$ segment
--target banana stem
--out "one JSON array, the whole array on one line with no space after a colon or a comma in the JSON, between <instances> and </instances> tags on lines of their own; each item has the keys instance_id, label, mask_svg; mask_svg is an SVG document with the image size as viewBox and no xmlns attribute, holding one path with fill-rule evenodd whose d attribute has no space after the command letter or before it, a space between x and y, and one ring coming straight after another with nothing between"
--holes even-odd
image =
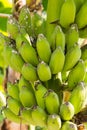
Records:
<instances>
[{"instance_id":1,"label":"banana stem","mask_svg":"<svg viewBox=\"0 0 87 130\"><path fill-rule=\"evenodd\" d=\"M0 13L0 17L5 18L7 18L11 16L11 14Z\"/></svg>"}]
</instances>

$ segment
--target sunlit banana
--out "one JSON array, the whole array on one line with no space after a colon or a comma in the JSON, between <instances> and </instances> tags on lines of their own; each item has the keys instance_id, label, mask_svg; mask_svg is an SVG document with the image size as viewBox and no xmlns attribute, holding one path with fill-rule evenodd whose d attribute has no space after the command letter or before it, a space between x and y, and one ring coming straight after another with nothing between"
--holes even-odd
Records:
<instances>
[{"instance_id":1,"label":"sunlit banana","mask_svg":"<svg viewBox=\"0 0 87 130\"><path fill-rule=\"evenodd\" d=\"M56 26L53 32L52 37L52 49L54 49L58 47L59 45L61 47L64 52L65 48L65 34L63 32L61 27L60 26Z\"/></svg>"},{"instance_id":2,"label":"sunlit banana","mask_svg":"<svg viewBox=\"0 0 87 130\"><path fill-rule=\"evenodd\" d=\"M72 25L66 33L66 42L67 50L68 50L72 47L73 47L74 44L78 42L79 38L78 28L76 24L75 24L73 25Z\"/></svg>"},{"instance_id":3,"label":"sunlit banana","mask_svg":"<svg viewBox=\"0 0 87 130\"><path fill-rule=\"evenodd\" d=\"M29 9L27 6L23 6L20 12L18 21L19 21L20 26L24 28L29 35L32 35L32 30L31 21L31 17Z\"/></svg>"},{"instance_id":4,"label":"sunlit banana","mask_svg":"<svg viewBox=\"0 0 87 130\"><path fill-rule=\"evenodd\" d=\"M28 88L25 86L23 86L20 91L19 95L20 99L21 102L24 107L31 107L36 104L36 102L34 92L33 92Z\"/></svg>"},{"instance_id":5,"label":"sunlit banana","mask_svg":"<svg viewBox=\"0 0 87 130\"><path fill-rule=\"evenodd\" d=\"M59 20L60 17L61 6L62 6L62 4L63 4L64 0L61 0L61 1L59 0L54 1L54 0L48 0L48 5L47 5L47 23L46 23L46 29L47 31L46 31L47 38L51 46L51 36L52 36L52 32L54 31L55 26L56 26L55 21ZM54 22L53 24L50 23ZM54 7L52 5L54 5ZM55 7L55 8L54 7Z\"/></svg>"},{"instance_id":6,"label":"sunlit banana","mask_svg":"<svg viewBox=\"0 0 87 130\"><path fill-rule=\"evenodd\" d=\"M10 110L16 115L18 115L20 111L22 106L20 102L15 99L11 97L8 97L7 100L7 105Z\"/></svg>"},{"instance_id":7,"label":"sunlit banana","mask_svg":"<svg viewBox=\"0 0 87 130\"><path fill-rule=\"evenodd\" d=\"M19 101L19 91L18 84L16 84L8 83L7 86L7 91L8 95Z\"/></svg>"},{"instance_id":8,"label":"sunlit banana","mask_svg":"<svg viewBox=\"0 0 87 130\"><path fill-rule=\"evenodd\" d=\"M45 111L41 108L38 106L36 106L32 111L32 118L34 121L36 126L38 126L45 127L46 125L47 119L47 115Z\"/></svg>"},{"instance_id":9,"label":"sunlit banana","mask_svg":"<svg viewBox=\"0 0 87 130\"><path fill-rule=\"evenodd\" d=\"M6 99L5 95L1 92L0 93L0 108L1 108L6 105Z\"/></svg>"},{"instance_id":10,"label":"sunlit banana","mask_svg":"<svg viewBox=\"0 0 87 130\"><path fill-rule=\"evenodd\" d=\"M73 90L71 89L75 88L76 85L80 82L84 80L86 70L85 65L83 60L80 60L76 65L70 72L68 76L68 80L66 81L68 81L68 85L69 89Z\"/></svg>"},{"instance_id":11,"label":"sunlit banana","mask_svg":"<svg viewBox=\"0 0 87 130\"><path fill-rule=\"evenodd\" d=\"M65 56L65 61L63 71L66 71L72 69L78 61L80 59L81 55L81 50L78 45L74 45L71 49L70 47L70 50L68 50Z\"/></svg>"},{"instance_id":12,"label":"sunlit banana","mask_svg":"<svg viewBox=\"0 0 87 130\"><path fill-rule=\"evenodd\" d=\"M61 130L77 130L77 125L72 122L68 121L67 121L63 123Z\"/></svg>"},{"instance_id":13,"label":"sunlit banana","mask_svg":"<svg viewBox=\"0 0 87 130\"><path fill-rule=\"evenodd\" d=\"M86 18L87 14L87 1L85 2L84 3L81 7L79 11L76 16L76 22L78 26L79 29L84 28L87 24L87 16Z\"/></svg>"},{"instance_id":14,"label":"sunlit banana","mask_svg":"<svg viewBox=\"0 0 87 130\"><path fill-rule=\"evenodd\" d=\"M83 103L85 99L85 90L84 83L82 82L80 82L74 89L72 92L69 100L74 107L75 111L75 114L79 113L83 107Z\"/></svg>"},{"instance_id":15,"label":"sunlit banana","mask_svg":"<svg viewBox=\"0 0 87 130\"><path fill-rule=\"evenodd\" d=\"M63 26L61 27L67 28L71 25L70 24L74 23L76 11L76 7L74 1L72 0L68 0L64 1L64 2L61 9L60 16L60 24ZM69 16L69 17L68 18L68 16Z\"/></svg>"},{"instance_id":16,"label":"sunlit banana","mask_svg":"<svg viewBox=\"0 0 87 130\"><path fill-rule=\"evenodd\" d=\"M37 51L40 58L42 60L47 63L49 62L51 54L51 51L49 43L46 38L45 38L43 34L39 34L36 45Z\"/></svg>"},{"instance_id":17,"label":"sunlit banana","mask_svg":"<svg viewBox=\"0 0 87 130\"><path fill-rule=\"evenodd\" d=\"M60 104L58 95L52 90L48 90L48 91L45 95L45 97L44 95L45 101L46 109L49 114L57 113L58 115L59 109Z\"/></svg>"},{"instance_id":18,"label":"sunlit banana","mask_svg":"<svg viewBox=\"0 0 87 130\"><path fill-rule=\"evenodd\" d=\"M13 50L12 49L12 53L10 61L10 65L12 68L13 69L18 72L21 72L22 68L24 64L24 62L22 58L18 52Z\"/></svg>"},{"instance_id":19,"label":"sunlit banana","mask_svg":"<svg viewBox=\"0 0 87 130\"><path fill-rule=\"evenodd\" d=\"M48 63L47 65L46 63L42 61L42 62L38 64L37 68L37 72L40 80L42 81L46 81L51 79L51 71L49 65L48 67Z\"/></svg>"},{"instance_id":20,"label":"sunlit banana","mask_svg":"<svg viewBox=\"0 0 87 130\"><path fill-rule=\"evenodd\" d=\"M47 91L47 89L45 88L46 87L41 84L37 84L39 85L35 86L35 95L38 106L44 109L45 109L45 102L44 95Z\"/></svg>"},{"instance_id":21,"label":"sunlit banana","mask_svg":"<svg viewBox=\"0 0 87 130\"><path fill-rule=\"evenodd\" d=\"M34 48L27 43L23 42L21 45L20 49L19 50L19 51L25 62L31 63L31 64L35 66L39 63L36 51Z\"/></svg>"},{"instance_id":22,"label":"sunlit banana","mask_svg":"<svg viewBox=\"0 0 87 130\"><path fill-rule=\"evenodd\" d=\"M16 38L19 33L19 28L20 30L19 25L16 19L12 17L9 17L8 21L7 22L7 31L11 37L11 38L16 39Z\"/></svg>"},{"instance_id":23,"label":"sunlit banana","mask_svg":"<svg viewBox=\"0 0 87 130\"><path fill-rule=\"evenodd\" d=\"M57 74L57 73L62 71L64 65L65 57L63 52L61 48L62 47L57 47L53 52L51 56L51 58L49 64L52 74Z\"/></svg>"},{"instance_id":24,"label":"sunlit banana","mask_svg":"<svg viewBox=\"0 0 87 130\"><path fill-rule=\"evenodd\" d=\"M36 69L33 65L27 63L23 65L22 70L22 74L25 79L29 81L33 81L32 82L37 80L38 78L37 74ZM26 72L27 72L27 73L26 74Z\"/></svg>"},{"instance_id":25,"label":"sunlit banana","mask_svg":"<svg viewBox=\"0 0 87 130\"><path fill-rule=\"evenodd\" d=\"M60 109L60 115L63 120L71 120L74 115L74 106L69 102L63 102L65 103L61 104Z\"/></svg>"},{"instance_id":26,"label":"sunlit banana","mask_svg":"<svg viewBox=\"0 0 87 130\"><path fill-rule=\"evenodd\" d=\"M59 130L61 127L61 117L60 119L59 115L53 114L54 115L49 115L47 121L47 126L48 130Z\"/></svg>"}]
</instances>

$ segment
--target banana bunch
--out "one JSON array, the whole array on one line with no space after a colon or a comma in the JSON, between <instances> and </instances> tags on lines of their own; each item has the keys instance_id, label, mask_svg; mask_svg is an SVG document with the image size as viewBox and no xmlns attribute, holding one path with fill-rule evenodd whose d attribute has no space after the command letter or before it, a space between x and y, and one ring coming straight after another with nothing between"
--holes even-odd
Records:
<instances>
[{"instance_id":1,"label":"banana bunch","mask_svg":"<svg viewBox=\"0 0 87 130\"><path fill-rule=\"evenodd\" d=\"M5 102L3 101L3 97L0 93L0 100L1 102L0 107L2 107L2 112L8 119L18 123L23 123L29 125L33 125L37 127L38 130L40 126L42 128L39 130L77 130L78 125L75 119L77 119L81 111L86 107L87 103L87 45L81 46L79 44L79 38L86 38L87 36L86 31L87 33L87 1L83 0L48 0L47 11L46 17L44 19L44 14L40 15L36 12L32 13L29 11L28 7L24 6L20 11L18 20L12 17L8 18L7 26L8 36L4 36L3 34L0 34L0 43L4 45L3 53L3 57L5 61L6 66L8 66L20 73L20 79L13 84L8 82L7 87L7 93L6 97L7 97Z\"/></svg>"}]
</instances>

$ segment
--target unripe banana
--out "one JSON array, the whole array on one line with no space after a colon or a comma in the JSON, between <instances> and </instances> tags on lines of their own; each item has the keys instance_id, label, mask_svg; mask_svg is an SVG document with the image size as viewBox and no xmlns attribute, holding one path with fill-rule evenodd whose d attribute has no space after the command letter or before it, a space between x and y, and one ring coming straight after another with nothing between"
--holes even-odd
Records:
<instances>
[{"instance_id":1,"label":"unripe banana","mask_svg":"<svg viewBox=\"0 0 87 130\"><path fill-rule=\"evenodd\" d=\"M23 6L20 12L18 21L19 21L20 26L24 28L29 35L33 34L32 33L32 29L31 26L32 28L31 23L31 17L29 9L27 6Z\"/></svg>"},{"instance_id":2,"label":"unripe banana","mask_svg":"<svg viewBox=\"0 0 87 130\"><path fill-rule=\"evenodd\" d=\"M34 35L37 37L39 33L40 35L42 32L45 36L46 32L46 22L44 18L42 18L44 17L40 15L36 12L33 12L32 19L32 26Z\"/></svg>"},{"instance_id":3,"label":"unripe banana","mask_svg":"<svg viewBox=\"0 0 87 130\"><path fill-rule=\"evenodd\" d=\"M29 81L33 81L32 82L37 80L38 78L36 70L36 68L30 64L27 63L23 65L22 70L22 74L25 79ZM27 72L27 73L26 74L26 72Z\"/></svg>"},{"instance_id":4,"label":"unripe banana","mask_svg":"<svg viewBox=\"0 0 87 130\"><path fill-rule=\"evenodd\" d=\"M28 87L32 92L33 90L31 83L26 80L25 80L23 76L21 76L21 77L18 84L19 90L21 90L22 86L25 86Z\"/></svg>"},{"instance_id":5,"label":"unripe banana","mask_svg":"<svg viewBox=\"0 0 87 130\"><path fill-rule=\"evenodd\" d=\"M41 108L38 106L36 106L32 111L32 118L34 121L36 126L45 127L46 125L47 119L47 115L45 111Z\"/></svg>"},{"instance_id":6,"label":"unripe banana","mask_svg":"<svg viewBox=\"0 0 87 130\"><path fill-rule=\"evenodd\" d=\"M80 82L84 80L86 70L85 65L83 60L80 60L76 65L70 72L68 76L68 81L67 79L68 83L68 86L71 91L74 87L75 88L76 85Z\"/></svg>"},{"instance_id":7,"label":"unripe banana","mask_svg":"<svg viewBox=\"0 0 87 130\"><path fill-rule=\"evenodd\" d=\"M12 53L10 61L10 65L12 68L13 69L18 72L21 72L22 68L24 64L24 62L22 58L18 52L13 50Z\"/></svg>"},{"instance_id":8,"label":"unripe banana","mask_svg":"<svg viewBox=\"0 0 87 130\"><path fill-rule=\"evenodd\" d=\"M74 0L76 7L76 12L78 13L79 10L84 2L84 0Z\"/></svg>"},{"instance_id":9,"label":"unripe banana","mask_svg":"<svg viewBox=\"0 0 87 130\"><path fill-rule=\"evenodd\" d=\"M76 8L75 4L73 0L68 0L64 1L64 2L61 9L60 18L60 25L61 23L62 27L67 28L71 25L70 24L74 23L75 16L76 12ZM68 18L68 16L69 16L69 17Z\"/></svg>"},{"instance_id":10,"label":"unripe banana","mask_svg":"<svg viewBox=\"0 0 87 130\"><path fill-rule=\"evenodd\" d=\"M87 72L85 73L84 82L87 83Z\"/></svg>"},{"instance_id":11,"label":"unripe banana","mask_svg":"<svg viewBox=\"0 0 87 130\"><path fill-rule=\"evenodd\" d=\"M19 95L20 99L21 102L24 107L31 107L36 104L36 102L34 92L33 92L28 88L24 86L23 86L20 91Z\"/></svg>"},{"instance_id":12,"label":"unripe banana","mask_svg":"<svg viewBox=\"0 0 87 130\"><path fill-rule=\"evenodd\" d=\"M52 90L48 90L48 92L44 95L45 101L46 109L49 114L52 114L57 113L58 115L59 109L60 104L58 95Z\"/></svg>"},{"instance_id":13,"label":"unripe banana","mask_svg":"<svg viewBox=\"0 0 87 130\"><path fill-rule=\"evenodd\" d=\"M6 100L5 96L1 91L0 93L0 108L3 108L1 107L6 106Z\"/></svg>"},{"instance_id":14,"label":"unripe banana","mask_svg":"<svg viewBox=\"0 0 87 130\"><path fill-rule=\"evenodd\" d=\"M12 52L12 47L7 45L5 45L3 51L3 57L6 64L7 65L11 64L11 60Z\"/></svg>"},{"instance_id":15,"label":"unripe banana","mask_svg":"<svg viewBox=\"0 0 87 130\"><path fill-rule=\"evenodd\" d=\"M61 130L77 130L77 125L72 122L68 121L64 122L64 124L62 126Z\"/></svg>"},{"instance_id":16,"label":"unripe banana","mask_svg":"<svg viewBox=\"0 0 87 130\"><path fill-rule=\"evenodd\" d=\"M79 36L78 29L76 24L72 25L66 33L66 42L67 50L68 50L72 47L73 47L74 44L78 42L79 38Z\"/></svg>"},{"instance_id":17,"label":"unripe banana","mask_svg":"<svg viewBox=\"0 0 87 130\"><path fill-rule=\"evenodd\" d=\"M43 34L39 34L36 45L37 51L39 56L41 60L47 63L49 62L51 54L51 51L49 43L46 38L45 38Z\"/></svg>"},{"instance_id":18,"label":"unripe banana","mask_svg":"<svg viewBox=\"0 0 87 130\"><path fill-rule=\"evenodd\" d=\"M52 37L52 48L53 50L59 46L61 47L64 52L65 48L65 34L63 32L61 27L60 26L56 26L53 32Z\"/></svg>"},{"instance_id":19,"label":"unripe banana","mask_svg":"<svg viewBox=\"0 0 87 130\"><path fill-rule=\"evenodd\" d=\"M47 32L46 30L47 34L46 33L47 37L47 38L51 46L51 37L54 29L56 25L55 23L53 24L50 23L57 21L58 19L59 21L60 15L61 7L64 1L64 0L59 1L61 0L54 0L56 1L52 0L48 0L47 11L47 19L46 28ZM55 6L52 6L53 5ZM54 7L55 7L55 8L54 9Z\"/></svg>"},{"instance_id":20,"label":"unripe banana","mask_svg":"<svg viewBox=\"0 0 87 130\"><path fill-rule=\"evenodd\" d=\"M79 37L84 39L87 38L87 27L80 29L79 30Z\"/></svg>"},{"instance_id":21,"label":"unripe banana","mask_svg":"<svg viewBox=\"0 0 87 130\"><path fill-rule=\"evenodd\" d=\"M14 122L18 123L22 122L21 121L20 117L14 114L9 108L5 108L3 111L4 116L6 116L6 118Z\"/></svg>"},{"instance_id":22,"label":"unripe banana","mask_svg":"<svg viewBox=\"0 0 87 130\"><path fill-rule=\"evenodd\" d=\"M69 102L63 102L65 103L61 104L60 109L60 115L63 120L71 120L74 115L74 106Z\"/></svg>"},{"instance_id":23,"label":"unripe banana","mask_svg":"<svg viewBox=\"0 0 87 130\"><path fill-rule=\"evenodd\" d=\"M45 109L45 102L44 95L47 91L47 89L41 84L37 84L39 85L35 86L35 95L38 106L42 108L43 109Z\"/></svg>"},{"instance_id":24,"label":"unripe banana","mask_svg":"<svg viewBox=\"0 0 87 130\"><path fill-rule=\"evenodd\" d=\"M28 125L29 124L35 125L35 124L32 118L32 109L30 107L29 109L25 109L21 111L21 118L25 120L27 123L28 121Z\"/></svg>"},{"instance_id":25,"label":"unripe banana","mask_svg":"<svg viewBox=\"0 0 87 130\"><path fill-rule=\"evenodd\" d=\"M21 45L21 46L19 50L19 51L25 62L27 62L35 66L37 66L38 62L39 63L38 59L37 54L34 48L27 43L23 42Z\"/></svg>"},{"instance_id":26,"label":"unripe banana","mask_svg":"<svg viewBox=\"0 0 87 130\"><path fill-rule=\"evenodd\" d=\"M7 89L8 95L15 99L19 101L19 91L18 84L14 84L8 83L7 85Z\"/></svg>"},{"instance_id":27,"label":"unripe banana","mask_svg":"<svg viewBox=\"0 0 87 130\"><path fill-rule=\"evenodd\" d=\"M64 65L65 57L63 52L61 48L62 47L57 47L52 54L51 57L49 64L52 74L57 74L57 73L62 71Z\"/></svg>"},{"instance_id":28,"label":"unripe banana","mask_svg":"<svg viewBox=\"0 0 87 130\"><path fill-rule=\"evenodd\" d=\"M46 63L42 61L42 62L38 64L37 68L37 72L40 80L42 81L46 81L51 79L51 72L50 68Z\"/></svg>"},{"instance_id":29,"label":"unripe banana","mask_svg":"<svg viewBox=\"0 0 87 130\"><path fill-rule=\"evenodd\" d=\"M8 21L7 22L7 32L10 34L11 38L16 39L16 38L19 33L19 27L18 23L16 19L12 17L9 17Z\"/></svg>"},{"instance_id":30,"label":"unripe banana","mask_svg":"<svg viewBox=\"0 0 87 130\"><path fill-rule=\"evenodd\" d=\"M78 45L74 45L71 49L70 47L70 51L69 49L65 56L65 61L63 71L67 71L73 68L80 58L81 56L81 50Z\"/></svg>"},{"instance_id":31,"label":"unripe banana","mask_svg":"<svg viewBox=\"0 0 87 130\"><path fill-rule=\"evenodd\" d=\"M49 130L47 129L49 128L45 127L40 130Z\"/></svg>"},{"instance_id":32,"label":"unripe banana","mask_svg":"<svg viewBox=\"0 0 87 130\"><path fill-rule=\"evenodd\" d=\"M81 7L79 11L76 16L76 22L78 26L79 29L84 28L87 24L87 16L86 18L87 14L87 1L85 2L84 3Z\"/></svg>"},{"instance_id":33,"label":"unripe banana","mask_svg":"<svg viewBox=\"0 0 87 130\"><path fill-rule=\"evenodd\" d=\"M75 88L72 92L69 100L74 107L75 111L75 114L79 113L83 107L83 103L85 99L85 90L84 83L82 82L80 82Z\"/></svg>"},{"instance_id":34,"label":"unripe banana","mask_svg":"<svg viewBox=\"0 0 87 130\"><path fill-rule=\"evenodd\" d=\"M59 115L53 114L54 115L49 115L47 121L47 126L48 130L60 130L61 126L61 117L60 119Z\"/></svg>"},{"instance_id":35,"label":"unripe banana","mask_svg":"<svg viewBox=\"0 0 87 130\"><path fill-rule=\"evenodd\" d=\"M8 97L7 100L7 105L10 110L16 115L18 115L22 106L20 102L16 100L11 97Z\"/></svg>"}]
</instances>

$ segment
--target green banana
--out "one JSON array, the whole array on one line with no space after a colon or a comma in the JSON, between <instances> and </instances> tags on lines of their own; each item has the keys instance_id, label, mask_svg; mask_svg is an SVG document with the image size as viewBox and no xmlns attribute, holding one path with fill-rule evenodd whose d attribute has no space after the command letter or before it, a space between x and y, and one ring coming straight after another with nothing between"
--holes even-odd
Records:
<instances>
[{"instance_id":1,"label":"green banana","mask_svg":"<svg viewBox=\"0 0 87 130\"><path fill-rule=\"evenodd\" d=\"M78 26L79 30L80 29L84 28L87 24L87 16L86 18L87 14L87 1L85 2L84 3L81 7L79 11L76 16L76 22Z\"/></svg>"},{"instance_id":2,"label":"green banana","mask_svg":"<svg viewBox=\"0 0 87 130\"><path fill-rule=\"evenodd\" d=\"M45 127L46 125L47 119L47 115L45 111L41 108L39 106L35 106L32 111L32 118L34 121L36 126Z\"/></svg>"},{"instance_id":3,"label":"green banana","mask_svg":"<svg viewBox=\"0 0 87 130\"><path fill-rule=\"evenodd\" d=\"M4 108L3 111L4 116L8 119L14 122L19 123L21 122L21 120L19 116L14 114L9 108Z\"/></svg>"},{"instance_id":4,"label":"green banana","mask_svg":"<svg viewBox=\"0 0 87 130\"><path fill-rule=\"evenodd\" d=\"M37 68L37 72L40 80L42 81L46 81L51 79L51 72L50 68L46 63L42 61L42 62L38 64Z\"/></svg>"},{"instance_id":5,"label":"green banana","mask_svg":"<svg viewBox=\"0 0 87 130\"><path fill-rule=\"evenodd\" d=\"M61 48L62 47L57 47L53 52L51 56L49 64L52 74L57 74L57 73L62 71L64 65L65 57L63 52Z\"/></svg>"},{"instance_id":6,"label":"green banana","mask_svg":"<svg viewBox=\"0 0 87 130\"><path fill-rule=\"evenodd\" d=\"M28 33L27 35L26 31L22 31L25 32L23 34L21 33L18 34L16 38L16 46L17 50L19 50L21 46L22 43L24 42L29 44L30 46L31 44L30 39Z\"/></svg>"},{"instance_id":7,"label":"green banana","mask_svg":"<svg viewBox=\"0 0 87 130\"><path fill-rule=\"evenodd\" d=\"M35 66L37 66L38 62L39 63L36 51L34 48L27 43L23 42L21 45L21 46L19 50L20 53L25 62L27 62Z\"/></svg>"},{"instance_id":8,"label":"green banana","mask_svg":"<svg viewBox=\"0 0 87 130\"><path fill-rule=\"evenodd\" d=\"M12 68L13 69L16 71L21 73L22 68L24 64L24 62L22 58L18 52L13 50L12 49L12 53L10 61L10 65Z\"/></svg>"},{"instance_id":9,"label":"green banana","mask_svg":"<svg viewBox=\"0 0 87 130\"><path fill-rule=\"evenodd\" d=\"M21 76L21 77L18 84L19 90L21 90L22 86L25 86L29 88L29 90L30 88L32 92L33 90L31 83L29 81L25 80L23 76Z\"/></svg>"},{"instance_id":10,"label":"green banana","mask_svg":"<svg viewBox=\"0 0 87 130\"><path fill-rule=\"evenodd\" d=\"M72 48L69 49L71 50L68 50L65 56L65 61L63 71L67 71L73 68L80 58L81 56L81 50L78 45L75 44Z\"/></svg>"},{"instance_id":11,"label":"green banana","mask_svg":"<svg viewBox=\"0 0 87 130\"><path fill-rule=\"evenodd\" d=\"M18 19L20 26L24 28L29 35L32 35L32 31L31 18L30 12L28 7L27 6L23 6L21 9L19 16L19 19Z\"/></svg>"},{"instance_id":12,"label":"green banana","mask_svg":"<svg viewBox=\"0 0 87 130\"><path fill-rule=\"evenodd\" d=\"M23 86L20 91L19 93L19 97L21 102L24 107L31 107L36 104L36 102L34 92L33 92L28 88L25 86Z\"/></svg>"},{"instance_id":13,"label":"green banana","mask_svg":"<svg viewBox=\"0 0 87 130\"><path fill-rule=\"evenodd\" d=\"M39 56L41 60L47 63L49 62L51 54L51 51L49 43L46 38L45 38L43 34L39 34L38 37L36 45L37 51Z\"/></svg>"},{"instance_id":14,"label":"green banana","mask_svg":"<svg viewBox=\"0 0 87 130\"><path fill-rule=\"evenodd\" d=\"M0 109L4 106L6 106L6 99L4 94L0 91Z\"/></svg>"},{"instance_id":15,"label":"green banana","mask_svg":"<svg viewBox=\"0 0 87 130\"><path fill-rule=\"evenodd\" d=\"M86 71L84 79L84 82L87 83L87 71Z\"/></svg>"},{"instance_id":16,"label":"green banana","mask_svg":"<svg viewBox=\"0 0 87 130\"><path fill-rule=\"evenodd\" d=\"M65 35L62 29L59 25L57 25L54 30L52 34L52 45L51 45L53 50L59 46L61 47L64 52L65 48Z\"/></svg>"},{"instance_id":17,"label":"green banana","mask_svg":"<svg viewBox=\"0 0 87 130\"><path fill-rule=\"evenodd\" d=\"M75 88L76 85L80 82L84 80L86 70L85 65L83 60L79 60L79 61L76 65L70 72L68 76L67 82L68 80L68 86L71 91L74 87Z\"/></svg>"},{"instance_id":18,"label":"green banana","mask_svg":"<svg viewBox=\"0 0 87 130\"><path fill-rule=\"evenodd\" d=\"M87 60L87 44L85 44L85 45L81 47L81 53L82 51L81 58L81 59L85 60L83 61Z\"/></svg>"},{"instance_id":19,"label":"green banana","mask_svg":"<svg viewBox=\"0 0 87 130\"><path fill-rule=\"evenodd\" d=\"M45 109L45 102L44 95L47 91L47 89L41 84L37 84L39 85L35 86L35 95L38 106L42 108L43 109Z\"/></svg>"},{"instance_id":20,"label":"green banana","mask_svg":"<svg viewBox=\"0 0 87 130\"><path fill-rule=\"evenodd\" d=\"M8 95L15 99L19 101L19 90L17 82L16 84L8 83L7 86L7 91Z\"/></svg>"},{"instance_id":21,"label":"green banana","mask_svg":"<svg viewBox=\"0 0 87 130\"><path fill-rule=\"evenodd\" d=\"M80 112L83 107L83 103L85 99L85 90L84 83L82 82L80 82L73 90L72 92L69 100L74 107L75 113L76 114Z\"/></svg>"},{"instance_id":22,"label":"green banana","mask_svg":"<svg viewBox=\"0 0 87 130\"><path fill-rule=\"evenodd\" d=\"M45 18L42 18L44 17L40 15L36 12L33 12L32 19L31 18L32 22L32 26L34 35L37 37L39 33L40 35L42 32L45 36L46 32L46 22Z\"/></svg>"},{"instance_id":23,"label":"green banana","mask_svg":"<svg viewBox=\"0 0 87 130\"><path fill-rule=\"evenodd\" d=\"M77 125L72 122L68 121L67 121L63 123L61 130L77 130Z\"/></svg>"},{"instance_id":24,"label":"green banana","mask_svg":"<svg viewBox=\"0 0 87 130\"><path fill-rule=\"evenodd\" d=\"M32 118L32 109L30 108L28 109L23 109L21 112L21 118L25 120L27 123L28 121L28 125L29 124L32 125L30 124L34 125L35 125L35 124Z\"/></svg>"},{"instance_id":25,"label":"green banana","mask_svg":"<svg viewBox=\"0 0 87 130\"><path fill-rule=\"evenodd\" d=\"M36 69L33 65L26 63L25 63L22 68L22 74L25 79L29 81L33 81L32 82L37 80L38 78L37 74ZM27 72L27 73L26 74L26 72Z\"/></svg>"},{"instance_id":26,"label":"green banana","mask_svg":"<svg viewBox=\"0 0 87 130\"><path fill-rule=\"evenodd\" d=\"M74 115L74 106L69 102L63 102L65 103L61 104L60 109L60 115L63 120L71 120Z\"/></svg>"},{"instance_id":27,"label":"green banana","mask_svg":"<svg viewBox=\"0 0 87 130\"><path fill-rule=\"evenodd\" d=\"M74 1L72 0L68 0L64 1L64 2L61 8L60 17L60 23L62 27L67 28L71 25L70 24L74 23L76 11L76 7ZM68 18L68 16L69 16L69 17Z\"/></svg>"},{"instance_id":28,"label":"green banana","mask_svg":"<svg viewBox=\"0 0 87 130\"><path fill-rule=\"evenodd\" d=\"M51 39L52 33L56 25L55 23L53 24L50 23L57 21L58 19L59 21L60 15L61 7L64 1L65 0L60 0L62 1L58 0L53 1L55 0L48 0L47 11L47 17L46 28L46 32L47 38L51 46ZM54 5L54 6L53 7L53 5ZM54 9L54 7L55 7L55 8Z\"/></svg>"},{"instance_id":29,"label":"green banana","mask_svg":"<svg viewBox=\"0 0 87 130\"><path fill-rule=\"evenodd\" d=\"M19 25L16 19L12 17L9 17L7 23L7 32L10 34L11 38L16 39L16 38L19 33L19 29L20 31Z\"/></svg>"},{"instance_id":30,"label":"green banana","mask_svg":"<svg viewBox=\"0 0 87 130\"><path fill-rule=\"evenodd\" d=\"M61 126L61 117L60 119L59 115L53 114L54 115L49 115L47 121L47 126L48 130L60 130Z\"/></svg>"},{"instance_id":31,"label":"green banana","mask_svg":"<svg viewBox=\"0 0 87 130\"><path fill-rule=\"evenodd\" d=\"M57 113L58 115L59 109L60 104L58 95L52 90L51 89L49 90L48 91L44 96L45 100L45 104L47 112L50 114Z\"/></svg>"},{"instance_id":32,"label":"green banana","mask_svg":"<svg viewBox=\"0 0 87 130\"><path fill-rule=\"evenodd\" d=\"M16 115L18 115L20 111L22 106L20 102L11 97L8 97L7 100L7 105L10 110Z\"/></svg>"},{"instance_id":33,"label":"green banana","mask_svg":"<svg viewBox=\"0 0 87 130\"><path fill-rule=\"evenodd\" d=\"M7 66L10 64L11 64L11 62L12 50L13 50L11 46L5 45L3 51L3 57L5 62Z\"/></svg>"},{"instance_id":34,"label":"green banana","mask_svg":"<svg viewBox=\"0 0 87 130\"><path fill-rule=\"evenodd\" d=\"M84 2L84 0L74 0L76 7L76 11L78 14L78 10L79 11L81 7Z\"/></svg>"},{"instance_id":35,"label":"green banana","mask_svg":"<svg viewBox=\"0 0 87 130\"><path fill-rule=\"evenodd\" d=\"M67 50L68 50L72 47L74 47L72 46L76 43L78 43L79 37L78 29L76 24L75 24L71 26L66 33L66 42Z\"/></svg>"}]
</instances>

